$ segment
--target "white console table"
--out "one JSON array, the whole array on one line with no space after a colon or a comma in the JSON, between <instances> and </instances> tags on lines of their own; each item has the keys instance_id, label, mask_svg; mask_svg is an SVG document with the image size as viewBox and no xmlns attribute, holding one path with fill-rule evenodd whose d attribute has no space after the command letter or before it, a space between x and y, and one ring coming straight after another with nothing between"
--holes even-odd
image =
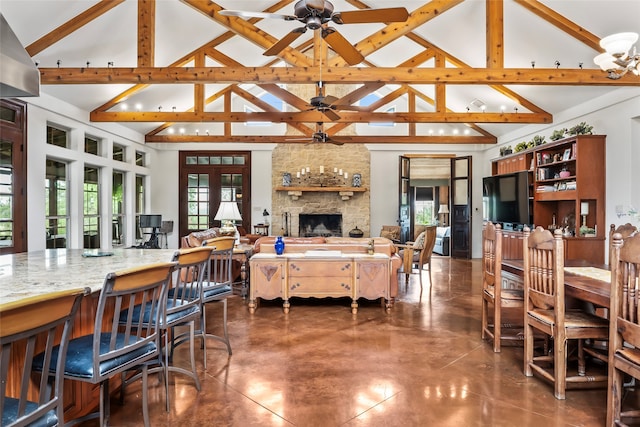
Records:
<instances>
[{"instance_id":1,"label":"white console table","mask_svg":"<svg viewBox=\"0 0 640 427\"><path fill-rule=\"evenodd\" d=\"M390 288L390 258L384 254L372 254L342 253L334 251L311 251L307 253L286 253L282 255L276 255L272 253L257 253L250 260L250 290L249 311L254 314L259 298L268 299L283 298L283 312L289 313L291 297L309 298L342 297L351 297L352 313L357 313L359 298L373 299L382 298L387 311L391 309Z\"/></svg>"}]
</instances>

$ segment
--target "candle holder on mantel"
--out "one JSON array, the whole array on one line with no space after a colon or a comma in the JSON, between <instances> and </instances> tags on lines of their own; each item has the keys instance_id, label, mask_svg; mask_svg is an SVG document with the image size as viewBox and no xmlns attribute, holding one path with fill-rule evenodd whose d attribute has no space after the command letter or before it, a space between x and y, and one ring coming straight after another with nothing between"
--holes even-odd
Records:
<instances>
[{"instance_id":1,"label":"candle holder on mantel","mask_svg":"<svg viewBox=\"0 0 640 427\"><path fill-rule=\"evenodd\" d=\"M333 174L324 173L324 167L320 167L320 174L315 174L311 172L309 167L305 168L302 168L301 171L296 173L296 181L299 186L314 187L348 187L348 172L343 173L341 169L339 171L335 167Z\"/></svg>"}]
</instances>

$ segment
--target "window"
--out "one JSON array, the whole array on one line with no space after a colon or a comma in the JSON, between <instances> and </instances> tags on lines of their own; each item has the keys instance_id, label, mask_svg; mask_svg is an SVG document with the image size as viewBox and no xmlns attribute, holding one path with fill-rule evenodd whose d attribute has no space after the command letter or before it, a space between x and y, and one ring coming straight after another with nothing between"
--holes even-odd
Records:
<instances>
[{"instance_id":1,"label":"window","mask_svg":"<svg viewBox=\"0 0 640 427\"><path fill-rule=\"evenodd\" d=\"M100 225L99 192L99 169L95 167L84 167L84 195L83 199L84 203L83 212L84 216L83 223L84 249L100 248Z\"/></svg>"},{"instance_id":2,"label":"window","mask_svg":"<svg viewBox=\"0 0 640 427\"><path fill-rule=\"evenodd\" d=\"M96 155L100 155L100 143L98 139L90 136L85 136L84 145L84 149L85 153Z\"/></svg>"},{"instance_id":3,"label":"window","mask_svg":"<svg viewBox=\"0 0 640 427\"><path fill-rule=\"evenodd\" d=\"M119 245L123 244L123 235L125 228L125 201L124 197L125 191L125 172L115 171L114 170L112 178L112 227L112 245Z\"/></svg>"},{"instance_id":4,"label":"window","mask_svg":"<svg viewBox=\"0 0 640 427\"><path fill-rule=\"evenodd\" d=\"M13 145L11 141L0 141L0 247L9 247L13 246L13 227L14 223L13 218L14 193L13 178L14 171L13 164Z\"/></svg>"},{"instance_id":5,"label":"window","mask_svg":"<svg viewBox=\"0 0 640 427\"><path fill-rule=\"evenodd\" d=\"M144 152L136 151L135 155L136 159L136 165L139 166L146 166L145 158L145 154Z\"/></svg>"},{"instance_id":6,"label":"window","mask_svg":"<svg viewBox=\"0 0 640 427\"><path fill-rule=\"evenodd\" d=\"M434 187L415 187L415 208L414 223L417 224L432 225L436 224L436 220L435 215L437 211L434 208Z\"/></svg>"},{"instance_id":7,"label":"window","mask_svg":"<svg viewBox=\"0 0 640 427\"><path fill-rule=\"evenodd\" d=\"M66 164L62 162L47 159L46 164L45 193L46 242L46 248L67 248L69 218L68 215L68 198L66 174Z\"/></svg>"},{"instance_id":8,"label":"window","mask_svg":"<svg viewBox=\"0 0 640 427\"><path fill-rule=\"evenodd\" d=\"M360 100L360 105L365 107L375 103L379 101L381 97L375 93L371 93ZM395 123L391 122L370 122L368 126L377 127L391 127L395 126ZM383 112L388 113L396 113L396 106L391 106Z\"/></svg>"},{"instance_id":9,"label":"window","mask_svg":"<svg viewBox=\"0 0 640 427\"><path fill-rule=\"evenodd\" d=\"M47 126L47 144L59 146L59 147L68 148L68 135L67 131L50 126Z\"/></svg>"},{"instance_id":10,"label":"window","mask_svg":"<svg viewBox=\"0 0 640 427\"><path fill-rule=\"evenodd\" d=\"M125 161L126 148L124 146L117 144L113 144L113 160L120 161Z\"/></svg>"},{"instance_id":11,"label":"window","mask_svg":"<svg viewBox=\"0 0 640 427\"><path fill-rule=\"evenodd\" d=\"M139 224L139 216L144 213L145 209L145 177L140 175L136 175L135 190L136 194L135 199L136 224ZM139 227L136 227L136 241L142 241L143 236L141 231Z\"/></svg>"},{"instance_id":12,"label":"window","mask_svg":"<svg viewBox=\"0 0 640 427\"><path fill-rule=\"evenodd\" d=\"M258 98L268 104L272 107L277 111L283 111L284 107L284 101L268 92L263 92ZM270 126L273 124L270 122L246 121L244 126ZM258 111L253 108L246 105L244 107L244 112L249 113L254 113Z\"/></svg>"}]
</instances>

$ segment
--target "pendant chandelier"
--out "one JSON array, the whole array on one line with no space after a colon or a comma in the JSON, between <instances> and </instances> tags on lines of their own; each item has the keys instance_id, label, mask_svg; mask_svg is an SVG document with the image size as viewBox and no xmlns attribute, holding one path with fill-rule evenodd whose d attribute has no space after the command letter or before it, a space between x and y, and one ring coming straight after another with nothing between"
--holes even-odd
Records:
<instances>
[{"instance_id":1,"label":"pendant chandelier","mask_svg":"<svg viewBox=\"0 0 640 427\"><path fill-rule=\"evenodd\" d=\"M639 66L640 68L640 56L636 51L634 44L638 39L638 34L631 32L625 32L607 36L600 41L600 45L606 52L599 55L594 58L595 64L608 73L608 78L613 79L619 79L629 71L638 76L640 75Z\"/></svg>"}]
</instances>

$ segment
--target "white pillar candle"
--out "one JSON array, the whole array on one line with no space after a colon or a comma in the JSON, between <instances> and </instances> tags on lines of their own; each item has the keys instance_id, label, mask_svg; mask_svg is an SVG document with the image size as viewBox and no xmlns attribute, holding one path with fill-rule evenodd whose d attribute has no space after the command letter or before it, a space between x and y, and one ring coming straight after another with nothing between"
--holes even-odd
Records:
<instances>
[{"instance_id":1,"label":"white pillar candle","mask_svg":"<svg viewBox=\"0 0 640 427\"><path fill-rule=\"evenodd\" d=\"M297 178L300 178L301 174L301 173L299 170L297 173Z\"/></svg>"},{"instance_id":2,"label":"white pillar candle","mask_svg":"<svg viewBox=\"0 0 640 427\"><path fill-rule=\"evenodd\" d=\"M343 173L342 169L339 169L339 175L342 175Z\"/></svg>"},{"instance_id":3,"label":"white pillar candle","mask_svg":"<svg viewBox=\"0 0 640 427\"><path fill-rule=\"evenodd\" d=\"M306 167L306 172L309 173L310 171L310 167Z\"/></svg>"},{"instance_id":4,"label":"white pillar candle","mask_svg":"<svg viewBox=\"0 0 640 427\"><path fill-rule=\"evenodd\" d=\"M335 166L333 170L334 174L338 172L338 168L336 167Z\"/></svg>"},{"instance_id":5,"label":"white pillar candle","mask_svg":"<svg viewBox=\"0 0 640 427\"><path fill-rule=\"evenodd\" d=\"M344 172L344 178L347 179L348 179L348 173L346 172Z\"/></svg>"},{"instance_id":6,"label":"white pillar candle","mask_svg":"<svg viewBox=\"0 0 640 427\"><path fill-rule=\"evenodd\" d=\"M305 168L302 168L301 171L301 175L305 175Z\"/></svg>"},{"instance_id":7,"label":"white pillar candle","mask_svg":"<svg viewBox=\"0 0 640 427\"><path fill-rule=\"evenodd\" d=\"M320 166L319 168L320 174L324 174L324 166Z\"/></svg>"}]
</instances>

